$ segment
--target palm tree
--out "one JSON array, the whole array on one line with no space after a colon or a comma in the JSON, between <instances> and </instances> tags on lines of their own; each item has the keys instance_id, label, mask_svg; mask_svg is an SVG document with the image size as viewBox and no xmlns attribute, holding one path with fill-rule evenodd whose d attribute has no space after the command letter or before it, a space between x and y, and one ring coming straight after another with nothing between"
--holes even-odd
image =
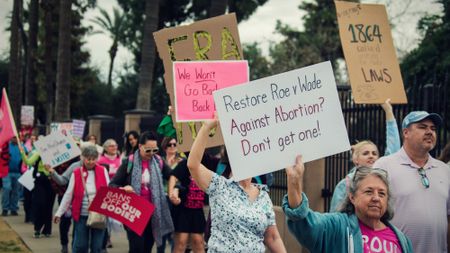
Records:
<instances>
[{"instance_id":1,"label":"palm tree","mask_svg":"<svg viewBox=\"0 0 450 253\"><path fill-rule=\"evenodd\" d=\"M55 120L60 121L65 121L70 119L70 94L71 72L71 42L72 12L71 8L72 4L72 0L60 0L59 21L59 40L58 45L57 68L56 94L55 101Z\"/></svg>"},{"instance_id":2,"label":"palm tree","mask_svg":"<svg viewBox=\"0 0 450 253\"><path fill-rule=\"evenodd\" d=\"M20 119L20 111L22 103L23 98L22 93L23 88L21 75L22 71L21 64L21 42L20 38L19 29L21 16L22 0L14 0L13 5L13 11L11 21L11 28L10 51L9 74L9 78L8 82L9 86L8 90L9 92L12 110L16 123L18 123L18 119Z\"/></svg>"},{"instance_id":3,"label":"palm tree","mask_svg":"<svg viewBox=\"0 0 450 253\"><path fill-rule=\"evenodd\" d=\"M28 49L26 69L25 94L25 104L30 105L35 105L36 99L36 84L35 80L36 76L37 54L37 39L39 23L39 0L31 0L29 7L29 30Z\"/></svg>"},{"instance_id":4,"label":"palm tree","mask_svg":"<svg viewBox=\"0 0 450 253\"><path fill-rule=\"evenodd\" d=\"M145 16L142 47L140 73L140 77L138 91L138 95L136 105L136 109L150 110L151 100L151 92L153 77L154 69L154 65L156 56L155 43L152 34L156 31L158 27L159 17L159 0L146 0L145 7Z\"/></svg>"},{"instance_id":5,"label":"palm tree","mask_svg":"<svg viewBox=\"0 0 450 253\"><path fill-rule=\"evenodd\" d=\"M99 10L101 15L90 20L99 26L103 30L94 31L93 34L102 33L108 35L113 41L113 42L109 50L110 60L110 65L108 75L108 90L111 91L112 89L112 74L114 63L115 58L118 50L119 43L122 44L125 36L125 27L126 29L125 21L125 17L121 11L117 8L113 8L113 16L111 17L105 10L100 8Z\"/></svg>"}]
</instances>

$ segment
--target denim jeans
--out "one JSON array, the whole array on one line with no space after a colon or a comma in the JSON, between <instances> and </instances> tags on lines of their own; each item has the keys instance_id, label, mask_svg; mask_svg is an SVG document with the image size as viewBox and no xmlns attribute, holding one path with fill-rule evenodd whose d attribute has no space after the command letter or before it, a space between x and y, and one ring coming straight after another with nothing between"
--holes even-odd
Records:
<instances>
[{"instance_id":1,"label":"denim jeans","mask_svg":"<svg viewBox=\"0 0 450 253\"><path fill-rule=\"evenodd\" d=\"M3 178L3 186L2 205L2 209L8 211L17 211L19 208L18 204L19 200L19 196L20 186L18 180L18 178L22 175L19 173L10 172L7 176Z\"/></svg>"},{"instance_id":2,"label":"denim jeans","mask_svg":"<svg viewBox=\"0 0 450 253\"><path fill-rule=\"evenodd\" d=\"M72 253L88 253L88 249L90 248L90 253L100 253L101 251L104 234L105 229L96 229L86 226L87 216L80 216L79 220L74 222L74 236L73 248Z\"/></svg>"}]
</instances>

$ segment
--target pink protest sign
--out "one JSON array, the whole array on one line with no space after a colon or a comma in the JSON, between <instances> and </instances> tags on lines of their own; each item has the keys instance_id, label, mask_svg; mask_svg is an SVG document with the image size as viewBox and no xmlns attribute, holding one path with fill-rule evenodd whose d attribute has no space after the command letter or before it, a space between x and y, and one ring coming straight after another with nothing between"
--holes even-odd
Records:
<instances>
[{"instance_id":1,"label":"pink protest sign","mask_svg":"<svg viewBox=\"0 0 450 253\"><path fill-rule=\"evenodd\" d=\"M247 83L249 79L248 63L244 60L238 60L234 61L177 61L173 62L173 75L175 95L176 121L181 122L202 121L213 118L213 113L216 110L212 93L216 90L236 85Z\"/></svg>"},{"instance_id":2,"label":"pink protest sign","mask_svg":"<svg viewBox=\"0 0 450 253\"><path fill-rule=\"evenodd\" d=\"M97 192L89 208L90 211L94 211L115 219L121 222L139 235L141 236L155 208L153 204L141 197L133 193L127 193L120 189L115 188L101 187Z\"/></svg>"}]
</instances>

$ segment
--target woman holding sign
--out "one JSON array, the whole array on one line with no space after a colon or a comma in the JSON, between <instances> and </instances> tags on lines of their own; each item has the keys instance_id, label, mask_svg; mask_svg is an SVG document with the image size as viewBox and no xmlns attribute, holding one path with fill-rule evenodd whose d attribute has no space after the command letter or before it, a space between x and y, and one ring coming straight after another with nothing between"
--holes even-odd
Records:
<instances>
[{"instance_id":1,"label":"woman holding sign","mask_svg":"<svg viewBox=\"0 0 450 253\"><path fill-rule=\"evenodd\" d=\"M282 241L275 223L275 215L270 198L267 192L267 187L251 183L251 178L246 179L238 182L222 177L207 169L201 162L210 131L218 125L217 117L213 120L206 121L200 130L192 146L190 155L188 159L188 165L191 175L199 187L208 194L210 203L212 224L211 229L211 236L208 242L208 252L265 252L265 245L273 252L287 252Z\"/></svg>"},{"instance_id":2,"label":"woman holding sign","mask_svg":"<svg viewBox=\"0 0 450 253\"><path fill-rule=\"evenodd\" d=\"M282 207L286 215L289 229L299 242L311 252L331 252L335 253L344 252L352 253L357 252L401 252L406 253L413 252L411 241L397 228L388 221L393 218L392 199L387 172L381 169L365 167L357 168L350 184L348 195L345 200L342 210L338 213L324 213L315 212L309 208L308 199L303 191L303 183L304 165L301 156L297 156L295 165L286 169L288 189L288 193L284 198Z\"/></svg>"},{"instance_id":3,"label":"woman holding sign","mask_svg":"<svg viewBox=\"0 0 450 253\"><path fill-rule=\"evenodd\" d=\"M74 221L73 244L73 253L81 253L88 252L89 247L91 253L100 253L102 249L102 244L105 230L88 227L86 224L88 216L88 211L89 205L94 198L97 191L100 187L107 186L109 182L108 172L105 168L97 164L98 154L97 147L90 145L84 148L81 154L82 158L82 166L75 169L70 179L68 187L54 218L54 222L58 223L65 212L71 205L72 216Z\"/></svg>"},{"instance_id":4,"label":"woman holding sign","mask_svg":"<svg viewBox=\"0 0 450 253\"><path fill-rule=\"evenodd\" d=\"M49 165L44 165L41 159L39 152L35 149L27 155L21 145L19 145L22 160L26 165L34 167L33 174L34 182L35 186L32 192L32 207L34 223L34 237L38 239L42 235L49 237L52 232L52 216L53 206L56 194L53 190L49 179L50 175L48 171L45 167Z\"/></svg>"}]
</instances>

